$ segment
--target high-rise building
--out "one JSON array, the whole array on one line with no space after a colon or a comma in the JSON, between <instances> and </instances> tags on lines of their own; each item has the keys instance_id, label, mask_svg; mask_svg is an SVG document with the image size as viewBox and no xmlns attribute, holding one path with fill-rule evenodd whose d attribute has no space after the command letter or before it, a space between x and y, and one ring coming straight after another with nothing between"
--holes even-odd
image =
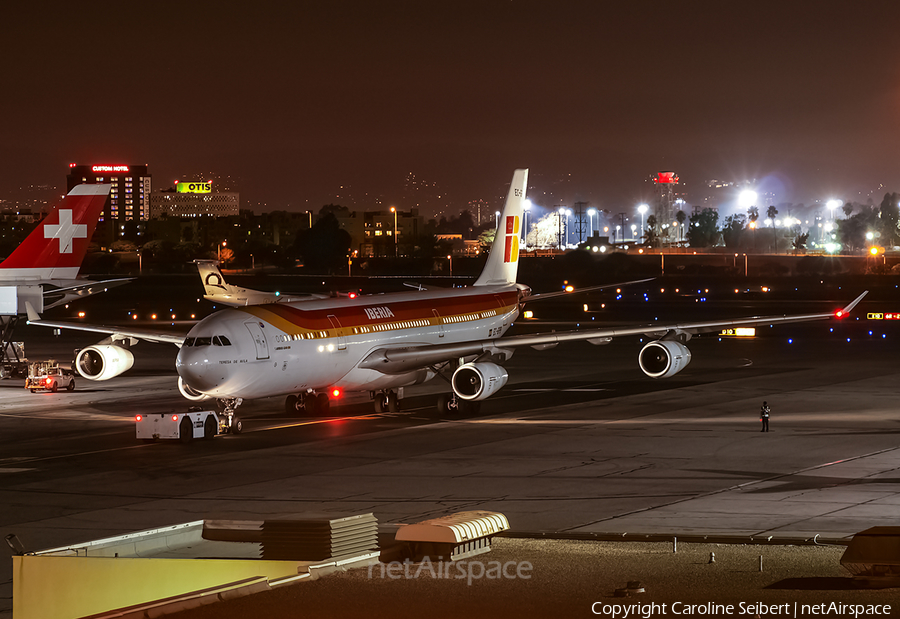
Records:
<instances>
[{"instance_id":1,"label":"high-rise building","mask_svg":"<svg viewBox=\"0 0 900 619\"><path fill-rule=\"evenodd\" d=\"M67 193L80 184L112 184L109 196L100 217L100 222L110 222L121 223L133 221L144 221L150 218L149 198L151 191L151 176L146 165L99 164L91 165L70 164L70 169L67 178Z\"/></svg>"}]
</instances>

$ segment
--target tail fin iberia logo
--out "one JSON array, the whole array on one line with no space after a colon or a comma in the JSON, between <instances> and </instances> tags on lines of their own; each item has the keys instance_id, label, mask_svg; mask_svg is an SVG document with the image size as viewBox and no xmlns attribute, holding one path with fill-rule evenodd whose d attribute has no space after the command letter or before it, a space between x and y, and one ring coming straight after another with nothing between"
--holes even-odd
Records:
<instances>
[{"instance_id":1,"label":"tail fin iberia logo","mask_svg":"<svg viewBox=\"0 0 900 619\"><path fill-rule=\"evenodd\" d=\"M520 225L518 216L506 216L506 229L505 248L504 263L517 262L519 255L519 227Z\"/></svg>"}]
</instances>

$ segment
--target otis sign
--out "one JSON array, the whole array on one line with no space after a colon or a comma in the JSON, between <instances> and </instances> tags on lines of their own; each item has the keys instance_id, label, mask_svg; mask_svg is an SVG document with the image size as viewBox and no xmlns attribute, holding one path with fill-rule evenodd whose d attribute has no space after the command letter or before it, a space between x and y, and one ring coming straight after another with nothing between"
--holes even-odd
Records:
<instances>
[{"instance_id":1,"label":"otis sign","mask_svg":"<svg viewBox=\"0 0 900 619\"><path fill-rule=\"evenodd\" d=\"M194 182L178 182L176 185L176 189L178 193L211 193L212 189L212 183Z\"/></svg>"}]
</instances>

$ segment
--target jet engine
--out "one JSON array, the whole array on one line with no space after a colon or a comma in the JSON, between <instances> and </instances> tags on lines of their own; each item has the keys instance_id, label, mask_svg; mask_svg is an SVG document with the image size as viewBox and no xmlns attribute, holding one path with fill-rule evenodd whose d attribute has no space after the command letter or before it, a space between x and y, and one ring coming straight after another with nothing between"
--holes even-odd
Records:
<instances>
[{"instance_id":1,"label":"jet engine","mask_svg":"<svg viewBox=\"0 0 900 619\"><path fill-rule=\"evenodd\" d=\"M452 387L457 396L465 400L484 400L504 386L508 379L508 373L504 368L488 362L469 363L459 366L452 375L451 382Z\"/></svg>"},{"instance_id":2,"label":"jet engine","mask_svg":"<svg viewBox=\"0 0 900 619\"><path fill-rule=\"evenodd\" d=\"M178 388L181 394L187 399L193 401L203 401L211 399L211 396L202 393L194 389L184 382L183 378L179 375L178 382Z\"/></svg>"},{"instance_id":3,"label":"jet engine","mask_svg":"<svg viewBox=\"0 0 900 619\"><path fill-rule=\"evenodd\" d=\"M667 340L649 342L639 352L639 364L642 371L647 375L653 378L664 378L672 376L685 368L691 362L691 353L685 345L675 341Z\"/></svg>"},{"instance_id":4,"label":"jet engine","mask_svg":"<svg viewBox=\"0 0 900 619\"><path fill-rule=\"evenodd\" d=\"M77 354L75 360L75 368L81 376L87 379L97 381L104 381L119 375L132 367L134 362L133 354L127 349L119 346L98 344L81 349Z\"/></svg>"}]
</instances>

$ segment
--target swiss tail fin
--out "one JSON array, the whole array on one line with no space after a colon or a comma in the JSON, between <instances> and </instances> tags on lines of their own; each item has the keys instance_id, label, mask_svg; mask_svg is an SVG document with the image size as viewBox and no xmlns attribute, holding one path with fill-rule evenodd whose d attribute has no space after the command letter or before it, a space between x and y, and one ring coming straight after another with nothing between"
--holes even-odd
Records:
<instances>
[{"instance_id":1,"label":"swiss tail fin","mask_svg":"<svg viewBox=\"0 0 900 619\"><path fill-rule=\"evenodd\" d=\"M504 208L500 217L498 229L486 264L481 274L474 285L479 286L511 284L516 282L519 253L519 241L521 232L523 209L527 185L528 169L517 169L514 173Z\"/></svg>"},{"instance_id":2,"label":"swiss tail fin","mask_svg":"<svg viewBox=\"0 0 900 619\"><path fill-rule=\"evenodd\" d=\"M81 184L72 189L68 194L43 220L0 266L1 272L8 275L14 270L16 276L39 279L72 279L76 278L111 187L109 184Z\"/></svg>"}]
</instances>

